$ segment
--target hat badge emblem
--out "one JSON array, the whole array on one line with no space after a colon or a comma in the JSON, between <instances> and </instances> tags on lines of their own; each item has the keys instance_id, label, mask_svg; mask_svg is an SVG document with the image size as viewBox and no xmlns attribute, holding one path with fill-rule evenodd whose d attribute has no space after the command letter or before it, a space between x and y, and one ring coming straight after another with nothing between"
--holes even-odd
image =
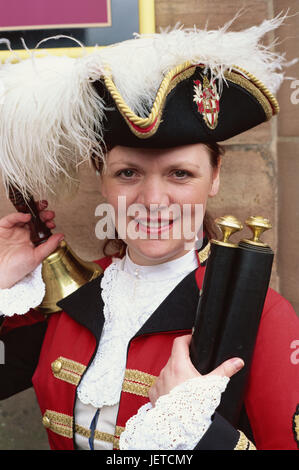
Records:
<instances>
[{"instance_id":1,"label":"hat badge emblem","mask_svg":"<svg viewBox=\"0 0 299 470\"><path fill-rule=\"evenodd\" d=\"M208 80L207 76L203 76L203 81L197 80L193 80L194 84L194 89L193 100L197 105L197 111L202 115L207 126L211 129L215 129L218 123L219 105L219 100L220 100L215 81L211 82Z\"/></svg>"}]
</instances>

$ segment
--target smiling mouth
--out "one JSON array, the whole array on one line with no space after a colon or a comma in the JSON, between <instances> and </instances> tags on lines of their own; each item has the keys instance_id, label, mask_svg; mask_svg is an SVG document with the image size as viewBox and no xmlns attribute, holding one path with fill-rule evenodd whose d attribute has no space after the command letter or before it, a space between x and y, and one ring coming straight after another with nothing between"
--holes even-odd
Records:
<instances>
[{"instance_id":1,"label":"smiling mouth","mask_svg":"<svg viewBox=\"0 0 299 470\"><path fill-rule=\"evenodd\" d=\"M147 219L135 219L137 226L141 231L149 233L161 233L161 232L169 230L177 219L157 219L153 220Z\"/></svg>"}]
</instances>

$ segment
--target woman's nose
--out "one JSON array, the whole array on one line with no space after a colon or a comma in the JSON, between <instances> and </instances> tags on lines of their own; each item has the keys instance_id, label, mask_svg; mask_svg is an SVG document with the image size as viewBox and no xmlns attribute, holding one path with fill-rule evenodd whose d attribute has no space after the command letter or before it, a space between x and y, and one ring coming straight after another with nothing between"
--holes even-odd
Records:
<instances>
[{"instance_id":1,"label":"woman's nose","mask_svg":"<svg viewBox=\"0 0 299 470\"><path fill-rule=\"evenodd\" d=\"M152 178L148 178L143 181L139 189L138 200L137 202L144 205L145 207L149 208L151 204L163 205L168 206L170 202L166 182L159 178L153 177Z\"/></svg>"}]
</instances>

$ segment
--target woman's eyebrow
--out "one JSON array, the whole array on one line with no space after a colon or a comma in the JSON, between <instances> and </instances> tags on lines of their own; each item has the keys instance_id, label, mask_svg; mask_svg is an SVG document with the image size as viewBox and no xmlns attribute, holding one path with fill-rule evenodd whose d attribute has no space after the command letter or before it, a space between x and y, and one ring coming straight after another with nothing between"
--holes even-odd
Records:
<instances>
[{"instance_id":1,"label":"woman's eyebrow","mask_svg":"<svg viewBox=\"0 0 299 470\"><path fill-rule=\"evenodd\" d=\"M137 162L129 161L130 160L125 160L123 161L118 161L109 163L110 168L111 167L117 165L121 165L119 166L125 165L133 167L137 167L139 166Z\"/></svg>"},{"instance_id":2,"label":"woman's eyebrow","mask_svg":"<svg viewBox=\"0 0 299 470\"><path fill-rule=\"evenodd\" d=\"M173 162L168 164L166 163L161 166L162 169L171 170L179 168L193 168L197 170L198 170L202 169L200 165L195 163L191 163L187 161L176 161L178 162ZM122 160L124 161L117 161L109 163L110 168L117 165L118 166L125 166L132 167L138 169L143 167L141 164L136 161L126 160Z\"/></svg>"},{"instance_id":3,"label":"woman's eyebrow","mask_svg":"<svg viewBox=\"0 0 299 470\"><path fill-rule=\"evenodd\" d=\"M167 166L167 168L172 169L177 168L181 168L189 167L187 168L193 167L191 168L199 169L201 168L200 165L192 163L185 161L179 161L181 162L174 163Z\"/></svg>"}]
</instances>

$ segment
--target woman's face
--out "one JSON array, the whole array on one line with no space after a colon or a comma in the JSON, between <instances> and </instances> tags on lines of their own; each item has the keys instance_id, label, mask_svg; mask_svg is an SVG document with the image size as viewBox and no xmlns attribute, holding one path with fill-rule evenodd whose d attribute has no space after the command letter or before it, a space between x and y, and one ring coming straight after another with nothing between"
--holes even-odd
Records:
<instances>
[{"instance_id":1,"label":"woman's face","mask_svg":"<svg viewBox=\"0 0 299 470\"><path fill-rule=\"evenodd\" d=\"M219 185L219 177L220 163L216 169L211 166L209 152L202 143L169 149L149 149L131 148L118 146L112 149L107 157L107 165L101 176L101 187L102 193L108 203L114 208L116 228L120 236L128 245L130 257L135 264L146 265L157 264L175 259L185 254L193 246L204 215L208 198L217 194Z\"/></svg>"}]
</instances>

